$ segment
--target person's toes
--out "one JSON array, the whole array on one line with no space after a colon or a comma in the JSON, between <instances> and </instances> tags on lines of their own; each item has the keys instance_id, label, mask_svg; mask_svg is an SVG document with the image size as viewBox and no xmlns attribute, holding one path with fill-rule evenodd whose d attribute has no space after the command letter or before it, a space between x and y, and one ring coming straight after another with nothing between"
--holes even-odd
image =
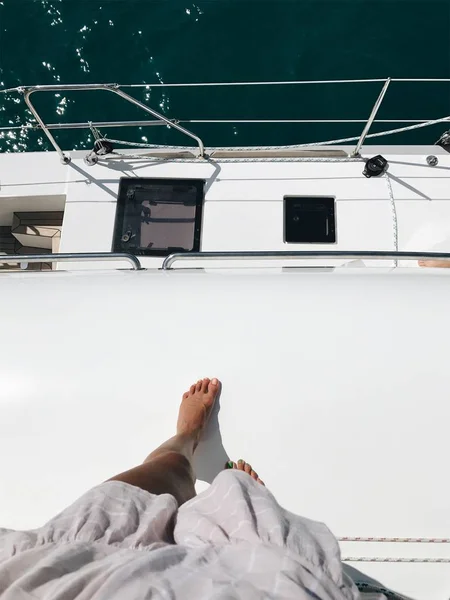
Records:
<instances>
[{"instance_id":1,"label":"person's toes","mask_svg":"<svg viewBox=\"0 0 450 600\"><path fill-rule=\"evenodd\" d=\"M217 394L219 389L220 383L218 379L216 378L211 379L213 380L207 380L209 381L208 386L208 393L215 395Z\"/></svg>"},{"instance_id":2,"label":"person's toes","mask_svg":"<svg viewBox=\"0 0 450 600\"><path fill-rule=\"evenodd\" d=\"M196 388L196 384L193 384L190 388L190 395L193 395L195 392Z\"/></svg>"},{"instance_id":3,"label":"person's toes","mask_svg":"<svg viewBox=\"0 0 450 600\"><path fill-rule=\"evenodd\" d=\"M200 392L201 390L202 384L202 380L199 380L196 385L196 392Z\"/></svg>"},{"instance_id":4,"label":"person's toes","mask_svg":"<svg viewBox=\"0 0 450 600\"><path fill-rule=\"evenodd\" d=\"M253 470L251 466L243 460L239 459L237 463L232 461L228 461L225 466L226 469L235 469L246 472L248 474L256 481L265 487L264 481L259 478L258 473Z\"/></svg>"},{"instance_id":5,"label":"person's toes","mask_svg":"<svg viewBox=\"0 0 450 600\"><path fill-rule=\"evenodd\" d=\"M419 266L424 267L426 266L426 262L423 260L419 260L418 262Z\"/></svg>"},{"instance_id":6,"label":"person's toes","mask_svg":"<svg viewBox=\"0 0 450 600\"><path fill-rule=\"evenodd\" d=\"M204 393L207 393L208 391L208 385L209 387L210 379L208 378L204 378L202 381L201 387L201 391Z\"/></svg>"},{"instance_id":7,"label":"person's toes","mask_svg":"<svg viewBox=\"0 0 450 600\"><path fill-rule=\"evenodd\" d=\"M184 393L182 397L183 400L186 400L190 394L190 391L188 391Z\"/></svg>"}]
</instances>

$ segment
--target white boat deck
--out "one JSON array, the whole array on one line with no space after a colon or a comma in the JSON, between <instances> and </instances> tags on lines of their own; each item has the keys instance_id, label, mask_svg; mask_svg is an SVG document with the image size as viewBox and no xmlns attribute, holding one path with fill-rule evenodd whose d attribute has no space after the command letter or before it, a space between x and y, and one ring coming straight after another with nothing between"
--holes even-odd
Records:
<instances>
[{"instance_id":1,"label":"white boat deck","mask_svg":"<svg viewBox=\"0 0 450 600\"><path fill-rule=\"evenodd\" d=\"M197 462L200 489L231 459L245 458L257 468L281 504L298 513L326 522L337 536L450 538L448 460L448 428L450 405L446 400L448 384L447 345L450 323L446 316L450 300L450 271L342 269L331 272L274 269L257 272L180 271L31 273L2 275L0 304L2 317L1 395L2 433L0 440L1 467L0 517L3 527L35 528L91 486L141 461L151 449L173 434L180 396L192 381L204 376L218 376L223 382L219 411L212 420L206 441L199 446ZM448 564L351 563L348 563L414 599L439 600L448 592ZM342 543L343 557L450 558L449 544Z\"/></svg>"},{"instance_id":2,"label":"white boat deck","mask_svg":"<svg viewBox=\"0 0 450 600\"><path fill-rule=\"evenodd\" d=\"M447 474L450 407L448 400L448 340L450 336L450 269L418 269L416 261L328 259L187 261L174 264L175 270L160 270L165 256L139 256L144 271L125 271L123 262L60 262L55 272L0 273L0 325L3 337L0 354L0 480L0 527L35 528L97 483L141 461L154 447L173 434L181 394L199 377L216 376L224 382L220 402L197 454L198 490L204 489L228 459L244 458L256 467L281 504L295 512L326 522L339 539L346 564L414 600L441 600L449 597L450 533L450 484ZM219 151L192 159L192 148L179 150L184 159L160 148L167 156L136 158L136 148L88 167L85 152L64 152L69 164L60 164L56 152L0 154L0 228L10 228L15 212L64 212L59 249L61 253L111 253L120 178L199 179L205 181L200 252L295 252L302 251L450 253L450 153L438 146L363 146L357 158L351 158L352 146L280 150ZM335 199L336 243L323 245L285 243L283 209L285 196ZM387 174L367 180L362 174L366 159L380 153L390 162ZM347 541L352 538L403 538L399 541ZM358 143L359 147L376 115L375 108Z\"/></svg>"}]
</instances>

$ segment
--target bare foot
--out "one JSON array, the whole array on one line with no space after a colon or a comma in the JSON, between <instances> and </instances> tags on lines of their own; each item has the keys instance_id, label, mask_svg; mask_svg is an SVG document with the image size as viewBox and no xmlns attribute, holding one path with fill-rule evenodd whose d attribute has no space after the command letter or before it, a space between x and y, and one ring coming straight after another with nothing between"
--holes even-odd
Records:
<instances>
[{"instance_id":1,"label":"bare foot","mask_svg":"<svg viewBox=\"0 0 450 600\"><path fill-rule=\"evenodd\" d=\"M438 260L418 260L420 267L439 268L450 268L450 261Z\"/></svg>"},{"instance_id":2,"label":"bare foot","mask_svg":"<svg viewBox=\"0 0 450 600\"><path fill-rule=\"evenodd\" d=\"M220 385L218 378L211 379L205 378L192 385L189 391L183 394L181 405L179 411L177 426L177 434L187 435L192 436L195 440L195 448L198 443L210 416Z\"/></svg>"},{"instance_id":3,"label":"bare foot","mask_svg":"<svg viewBox=\"0 0 450 600\"><path fill-rule=\"evenodd\" d=\"M246 472L248 474L255 480L260 484L265 485L263 481L259 477L257 473L252 469L251 465L240 459L237 464L234 462L230 461L226 463L226 469L234 469Z\"/></svg>"}]
</instances>

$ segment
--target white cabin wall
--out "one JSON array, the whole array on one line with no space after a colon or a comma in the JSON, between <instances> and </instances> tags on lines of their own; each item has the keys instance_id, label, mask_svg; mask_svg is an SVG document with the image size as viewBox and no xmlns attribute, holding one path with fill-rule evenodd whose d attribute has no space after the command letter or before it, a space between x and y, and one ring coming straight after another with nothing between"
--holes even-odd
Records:
<instances>
[{"instance_id":1,"label":"white cabin wall","mask_svg":"<svg viewBox=\"0 0 450 600\"><path fill-rule=\"evenodd\" d=\"M393 250L392 211L385 179L368 180L361 177L361 164L349 163L338 165L334 163L224 163L217 165L194 163L151 164L134 169L123 164L120 171L100 165L90 168L80 161L74 162L75 168L72 172L73 183L69 183L65 225L61 246L61 252L111 251L115 210L115 198L121 176L199 178L206 179L206 188L202 235L202 251L233 250L327 250L374 249ZM283 199L284 195L336 196L337 243L332 245L286 244L283 238ZM142 258L143 266L160 266L161 258ZM85 184L90 176L96 179L89 185ZM86 223L80 236L81 223ZM92 263L89 268L97 268Z\"/></svg>"},{"instance_id":2,"label":"white cabin wall","mask_svg":"<svg viewBox=\"0 0 450 600\"><path fill-rule=\"evenodd\" d=\"M52 196L66 194L66 186L69 175L67 165L62 165L56 153L52 152L41 152L39 153L6 153L0 155L0 202L3 197Z\"/></svg>"},{"instance_id":3,"label":"white cabin wall","mask_svg":"<svg viewBox=\"0 0 450 600\"><path fill-rule=\"evenodd\" d=\"M5 154L0 156L0 224L7 224L13 210L60 210L66 197L65 213L60 252L76 252L111 251L119 179L123 176L195 178L206 179L206 189L201 246L203 251L222 250L394 250L394 220L388 185L385 178L366 179L362 175L363 163L285 162L231 162L227 163L199 162L146 162L132 159L107 162L89 168L83 161L84 152L73 152L71 165L62 165L55 153ZM389 155L389 147L375 147L373 153L383 152L389 161L389 172L398 220L400 250L420 250L450 251L450 210L450 156L438 147L405 149L394 147L395 154ZM337 243L332 245L285 244L283 240L283 199L285 195L335 196L336 200ZM425 157L433 152L439 159L438 167L428 167ZM144 258L141 263L148 267L159 267L161 258ZM83 263L72 266L95 269L100 265ZM104 263L105 267L123 266L118 263Z\"/></svg>"}]
</instances>

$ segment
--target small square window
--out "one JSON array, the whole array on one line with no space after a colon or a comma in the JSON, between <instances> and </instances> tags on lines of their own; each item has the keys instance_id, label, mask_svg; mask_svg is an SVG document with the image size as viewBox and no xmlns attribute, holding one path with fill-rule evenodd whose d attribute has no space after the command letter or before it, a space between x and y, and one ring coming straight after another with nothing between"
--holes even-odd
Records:
<instances>
[{"instance_id":1,"label":"small square window","mask_svg":"<svg viewBox=\"0 0 450 600\"><path fill-rule=\"evenodd\" d=\"M286 197L284 199L284 241L288 243L336 243L335 211L335 199L332 197Z\"/></svg>"},{"instance_id":2,"label":"small square window","mask_svg":"<svg viewBox=\"0 0 450 600\"><path fill-rule=\"evenodd\" d=\"M126 252L137 255L166 256L174 252L196 252L200 250L201 221L204 195L204 180L128 178L120 178L113 246L113 252Z\"/></svg>"}]
</instances>

